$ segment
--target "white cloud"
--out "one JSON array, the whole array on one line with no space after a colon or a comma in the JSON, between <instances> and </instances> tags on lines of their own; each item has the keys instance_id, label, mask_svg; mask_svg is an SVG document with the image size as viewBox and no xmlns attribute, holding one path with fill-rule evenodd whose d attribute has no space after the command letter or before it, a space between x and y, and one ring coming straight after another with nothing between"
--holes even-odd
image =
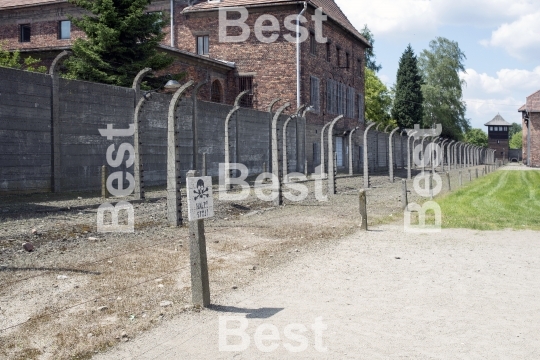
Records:
<instances>
[{"instance_id":1,"label":"white cloud","mask_svg":"<svg viewBox=\"0 0 540 360\"><path fill-rule=\"evenodd\" d=\"M491 39L481 41L481 45L488 46L501 47L507 51L512 56L519 58L525 58L534 55L540 54L540 11L536 12L527 14L520 17L516 20L510 23L505 23L496 30L492 32Z\"/></svg>"},{"instance_id":2,"label":"white cloud","mask_svg":"<svg viewBox=\"0 0 540 360\"><path fill-rule=\"evenodd\" d=\"M460 74L461 79L465 80L467 84L464 90L466 96L481 97L486 94L510 95L518 93L523 93L528 94L540 89L540 65L531 71L520 69L502 69L496 72L496 78L485 73L480 73L473 69L467 69L465 73Z\"/></svg>"},{"instance_id":3,"label":"white cloud","mask_svg":"<svg viewBox=\"0 0 540 360\"><path fill-rule=\"evenodd\" d=\"M471 120L471 127L476 128L485 129L484 124L490 121L498 114L499 114L507 121L511 123L515 122L517 123L521 123L521 115L517 110L524 103L524 99L520 100L513 97L505 97L503 98L465 98L467 105L467 115Z\"/></svg>"},{"instance_id":4,"label":"white cloud","mask_svg":"<svg viewBox=\"0 0 540 360\"><path fill-rule=\"evenodd\" d=\"M498 26L502 23L515 21L523 14L529 14L540 10L540 1L534 0L404 0L380 0L376 1L368 0L335 0L356 27L360 29L366 23L376 36L408 37L412 34L423 35L430 39L439 27L445 25L469 25L492 28Z\"/></svg>"},{"instance_id":5,"label":"white cloud","mask_svg":"<svg viewBox=\"0 0 540 360\"><path fill-rule=\"evenodd\" d=\"M489 122L493 117L499 113L510 123L515 122L520 123L521 119L521 115L517 111L525 102L527 96L540 89L540 65L531 71L522 69L502 69L496 72L496 76L491 76L485 73L478 72L474 69L467 69L465 73L461 73L460 77L468 83L464 90L464 99L467 104L467 117L471 119L471 125L475 128L484 128L483 124Z\"/></svg>"}]
</instances>

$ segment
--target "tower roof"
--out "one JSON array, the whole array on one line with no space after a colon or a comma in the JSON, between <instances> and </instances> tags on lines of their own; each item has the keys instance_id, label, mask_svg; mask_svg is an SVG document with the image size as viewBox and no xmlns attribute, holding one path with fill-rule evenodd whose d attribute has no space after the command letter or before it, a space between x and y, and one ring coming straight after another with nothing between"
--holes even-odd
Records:
<instances>
[{"instance_id":1,"label":"tower roof","mask_svg":"<svg viewBox=\"0 0 540 360\"><path fill-rule=\"evenodd\" d=\"M511 126L511 124L504 120L504 118L499 114L497 114L491 121L485 124L485 126Z\"/></svg>"}]
</instances>

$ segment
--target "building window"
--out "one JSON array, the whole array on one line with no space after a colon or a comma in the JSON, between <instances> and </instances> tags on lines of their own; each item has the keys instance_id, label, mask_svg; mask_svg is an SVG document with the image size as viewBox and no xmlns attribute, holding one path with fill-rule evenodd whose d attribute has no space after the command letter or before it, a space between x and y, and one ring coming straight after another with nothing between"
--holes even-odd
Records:
<instances>
[{"instance_id":1,"label":"building window","mask_svg":"<svg viewBox=\"0 0 540 360\"><path fill-rule=\"evenodd\" d=\"M347 97L346 112L346 116L350 118L354 118L355 108L355 98L356 92L354 88L352 87L348 87L347 90Z\"/></svg>"},{"instance_id":2,"label":"building window","mask_svg":"<svg viewBox=\"0 0 540 360\"><path fill-rule=\"evenodd\" d=\"M317 53L317 43L315 33L310 31L310 52L312 55L316 55Z\"/></svg>"},{"instance_id":3,"label":"building window","mask_svg":"<svg viewBox=\"0 0 540 360\"><path fill-rule=\"evenodd\" d=\"M358 77L362 77L362 65L363 67L362 61L359 57L357 60L357 75Z\"/></svg>"},{"instance_id":4,"label":"building window","mask_svg":"<svg viewBox=\"0 0 540 360\"><path fill-rule=\"evenodd\" d=\"M320 82L319 78L312 76L311 75L310 82L310 104L313 108L313 112L314 111L318 113L320 110Z\"/></svg>"},{"instance_id":5,"label":"building window","mask_svg":"<svg viewBox=\"0 0 540 360\"><path fill-rule=\"evenodd\" d=\"M326 61L329 62L331 61L331 44L332 43L328 42L326 44Z\"/></svg>"},{"instance_id":6,"label":"building window","mask_svg":"<svg viewBox=\"0 0 540 360\"><path fill-rule=\"evenodd\" d=\"M61 21L59 22L58 31L58 38L64 40L71 39L71 21L67 20L65 21Z\"/></svg>"},{"instance_id":7,"label":"building window","mask_svg":"<svg viewBox=\"0 0 540 360\"><path fill-rule=\"evenodd\" d=\"M208 55L209 53L209 36L207 35L205 36L197 36L197 54L200 55Z\"/></svg>"},{"instance_id":8,"label":"building window","mask_svg":"<svg viewBox=\"0 0 540 360\"><path fill-rule=\"evenodd\" d=\"M350 67L350 54L348 53L346 53L346 68L349 69Z\"/></svg>"},{"instance_id":9,"label":"building window","mask_svg":"<svg viewBox=\"0 0 540 360\"><path fill-rule=\"evenodd\" d=\"M329 79L327 80L326 99L326 107L327 113L332 114L336 114L337 112L336 95L337 97L337 83L333 80Z\"/></svg>"},{"instance_id":10,"label":"building window","mask_svg":"<svg viewBox=\"0 0 540 360\"><path fill-rule=\"evenodd\" d=\"M240 105L244 107L253 107L253 76L242 76L240 77L239 78L239 88L240 92L244 91L249 90L249 93L248 93L241 98Z\"/></svg>"},{"instance_id":11,"label":"building window","mask_svg":"<svg viewBox=\"0 0 540 360\"><path fill-rule=\"evenodd\" d=\"M340 66L341 62L340 60L341 56L341 49L338 47L336 47L337 64L338 68Z\"/></svg>"},{"instance_id":12,"label":"building window","mask_svg":"<svg viewBox=\"0 0 540 360\"><path fill-rule=\"evenodd\" d=\"M20 26L20 42L30 42L31 40L31 25L29 24L23 24L21 25Z\"/></svg>"},{"instance_id":13,"label":"building window","mask_svg":"<svg viewBox=\"0 0 540 360\"><path fill-rule=\"evenodd\" d=\"M211 89L211 100L212 102L221 103L223 102L223 93L221 84L219 80L215 80L212 84Z\"/></svg>"},{"instance_id":14,"label":"building window","mask_svg":"<svg viewBox=\"0 0 540 360\"><path fill-rule=\"evenodd\" d=\"M360 123L364 123L364 98L362 94L358 94L358 116L359 114L358 119Z\"/></svg>"}]
</instances>

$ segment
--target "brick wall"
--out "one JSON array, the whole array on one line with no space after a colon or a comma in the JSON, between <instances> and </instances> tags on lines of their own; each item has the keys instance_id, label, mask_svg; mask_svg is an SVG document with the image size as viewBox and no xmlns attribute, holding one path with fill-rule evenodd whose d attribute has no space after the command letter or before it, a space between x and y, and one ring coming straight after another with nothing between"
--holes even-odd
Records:
<instances>
[{"instance_id":1,"label":"brick wall","mask_svg":"<svg viewBox=\"0 0 540 360\"><path fill-rule=\"evenodd\" d=\"M530 115L531 147L531 167L540 167L540 112L532 112ZM528 138L527 135L528 129L525 121L522 122L523 132L523 159L524 163L527 163L527 142Z\"/></svg>"},{"instance_id":2,"label":"brick wall","mask_svg":"<svg viewBox=\"0 0 540 360\"><path fill-rule=\"evenodd\" d=\"M218 12L210 12L181 14L177 11L176 47L191 52L196 52L196 36L208 35L210 40L209 53L210 57L235 62L238 75L253 75L255 84L254 99L256 108L264 111L272 100L279 97L292 103L290 112L294 112L296 108L296 44L286 41L282 36L291 33L283 26L285 17L299 13L301 9L296 6L282 6L249 9L250 15L246 23L251 28L251 34L247 41L242 43L219 43L218 28ZM331 62L325 60L326 44L317 44L318 52L316 56L310 54L309 40L301 44L302 69L301 78L301 103L310 103L310 76L318 76L320 80L321 111L317 114L308 114L308 122L322 125L334 118L335 114L326 114L326 78L332 78L356 89L357 93L363 93L364 89L363 76L357 76L357 59L364 57L364 46L350 35L329 22L325 22L323 35L329 38L333 47ZM277 18L280 24L279 39L273 43L262 43L257 39L253 30L255 21L263 14L271 14ZM344 66L345 53L350 52L351 69L338 68L335 48L336 44L342 48L342 66ZM358 123L358 110L356 105L354 118L336 124L336 129L348 129ZM231 28L228 35L237 35L241 32ZM308 27L314 29L311 21ZM306 16L311 20L311 13Z\"/></svg>"},{"instance_id":3,"label":"brick wall","mask_svg":"<svg viewBox=\"0 0 540 360\"><path fill-rule=\"evenodd\" d=\"M65 40L58 39L59 35L58 31L59 21L68 20L68 15L79 16L83 13L80 9L68 3L60 3L62 4L48 5L28 8L0 11L0 41L5 42L5 48L10 50L17 49L25 50L34 49L41 49L55 47L66 47L72 45L73 40L83 36L85 34L72 25L71 32L71 40ZM28 23L31 27L31 42L19 42L19 25Z\"/></svg>"},{"instance_id":4,"label":"brick wall","mask_svg":"<svg viewBox=\"0 0 540 360\"><path fill-rule=\"evenodd\" d=\"M491 149L496 151L495 155L495 159L498 160L506 160L508 159L509 147L509 140L505 139L500 140L494 139L488 139L488 147Z\"/></svg>"}]
</instances>

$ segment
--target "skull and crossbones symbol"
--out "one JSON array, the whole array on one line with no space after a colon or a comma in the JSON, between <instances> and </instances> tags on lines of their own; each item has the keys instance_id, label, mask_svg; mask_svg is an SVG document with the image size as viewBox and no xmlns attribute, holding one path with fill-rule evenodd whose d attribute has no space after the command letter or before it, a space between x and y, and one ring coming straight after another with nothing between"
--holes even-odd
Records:
<instances>
[{"instance_id":1,"label":"skull and crossbones symbol","mask_svg":"<svg viewBox=\"0 0 540 360\"><path fill-rule=\"evenodd\" d=\"M194 200L198 200L200 198L208 198L209 196L208 190L209 191L208 187L205 188L204 181L201 179L200 178L197 182L197 188L198 189L194 190L194 194L196 194Z\"/></svg>"}]
</instances>

